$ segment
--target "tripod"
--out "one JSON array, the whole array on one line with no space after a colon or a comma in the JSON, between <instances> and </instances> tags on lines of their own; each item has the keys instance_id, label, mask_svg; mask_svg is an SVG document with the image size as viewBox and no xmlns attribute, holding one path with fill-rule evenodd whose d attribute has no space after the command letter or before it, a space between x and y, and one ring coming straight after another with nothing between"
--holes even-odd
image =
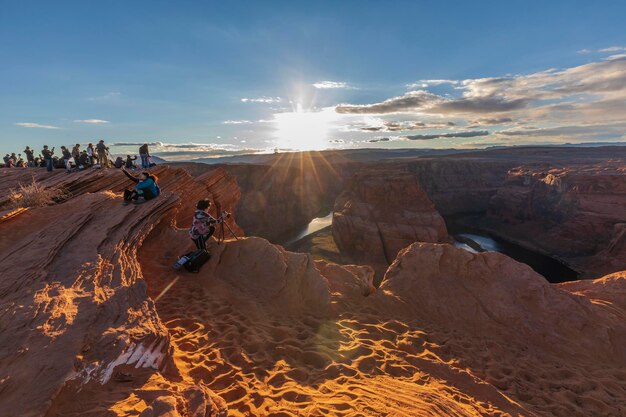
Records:
<instances>
[{"instance_id":1,"label":"tripod","mask_svg":"<svg viewBox=\"0 0 626 417\"><path fill-rule=\"evenodd\" d=\"M235 233L233 231L228 224L225 223L226 218L230 217L230 213L226 212L222 212L222 214L220 218L220 232L219 232L217 241L218 245L222 242L223 242L225 237L225 233L224 226L228 229L232 236L237 240L239 240Z\"/></svg>"}]
</instances>

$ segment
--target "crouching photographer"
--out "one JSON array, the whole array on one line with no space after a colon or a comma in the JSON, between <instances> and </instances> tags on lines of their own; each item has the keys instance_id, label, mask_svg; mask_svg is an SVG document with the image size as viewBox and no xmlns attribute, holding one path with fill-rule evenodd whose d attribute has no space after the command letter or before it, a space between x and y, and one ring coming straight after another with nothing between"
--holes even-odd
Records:
<instances>
[{"instance_id":1,"label":"crouching photographer","mask_svg":"<svg viewBox=\"0 0 626 417\"><path fill-rule=\"evenodd\" d=\"M215 233L216 227L214 226L224 219L215 219L208 213L212 203L207 199L199 200L196 206L196 210L193 216L192 223L189 233L198 250L206 250L206 241Z\"/></svg>"}]
</instances>

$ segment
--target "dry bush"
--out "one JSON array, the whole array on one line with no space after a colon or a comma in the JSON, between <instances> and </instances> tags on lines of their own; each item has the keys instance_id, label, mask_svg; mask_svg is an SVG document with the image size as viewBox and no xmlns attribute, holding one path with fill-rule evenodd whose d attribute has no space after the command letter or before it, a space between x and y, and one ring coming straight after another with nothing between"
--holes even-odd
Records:
<instances>
[{"instance_id":1,"label":"dry bush","mask_svg":"<svg viewBox=\"0 0 626 417\"><path fill-rule=\"evenodd\" d=\"M9 195L10 205L14 208L39 207L50 205L60 202L69 198L71 195L65 188L57 186L46 187L39 183L33 178L31 184L25 185L20 183L19 188L10 190Z\"/></svg>"}]
</instances>

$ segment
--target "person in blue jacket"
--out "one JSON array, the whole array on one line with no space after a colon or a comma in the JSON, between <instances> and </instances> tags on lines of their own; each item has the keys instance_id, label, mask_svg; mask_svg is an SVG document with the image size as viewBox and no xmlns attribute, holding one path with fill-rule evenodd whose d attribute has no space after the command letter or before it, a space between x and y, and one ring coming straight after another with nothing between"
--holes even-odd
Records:
<instances>
[{"instance_id":1,"label":"person in blue jacket","mask_svg":"<svg viewBox=\"0 0 626 417\"><path fill-rule=\"evenodd\" d=\"M157 197L160 193L160 188L157 181L158 181L157 177L147 172L142 172L137 178L131 174L124 168L122 168L123 173L136 184L133 190L125 189L124 192L124 205L128 205L132 201L139 204Z\"/></svg>"}]
</instances>

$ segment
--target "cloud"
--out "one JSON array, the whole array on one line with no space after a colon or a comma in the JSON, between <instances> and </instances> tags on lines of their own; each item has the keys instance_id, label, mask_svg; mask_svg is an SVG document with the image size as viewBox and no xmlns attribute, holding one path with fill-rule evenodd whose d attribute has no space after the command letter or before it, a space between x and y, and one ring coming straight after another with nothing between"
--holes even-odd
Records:
<instances>
[{"instance_id":1,"label":"cloud","mask_svg":"<svg viewBox=\"0 0 626 417\"><path fill-rule=\"evenodd\" d=\"M264 97L254 98L241 98L241 102L248 103L264 103L269 104L278 103L282 101L282 97L270 97L262 96Z\"/></svg>"},{"instance_id":2,"label":"cloud","mask_svg":"<svg viewBox=\"0 0 626 417\"><path fill-rule=\"evenodd\" d=\"M252 124L253 122L249 120L225 120L227 121L223 121L222 124L231 125L237 125L248 124Z\"/></svg>"},{"instance_id":3,"label":"cloud","mask_svg":"<svg viewBox=\"0 0 626 417\"><path fill-rule=\"evenodd\" d=\"M338 113L351 114L383 114L403 112L414 111L424 108L437 102L443 99L439 96L424 90L417 90L405 94L401 96L391 98L379 103L364 105L339 104L335 109Z\"/></svg>"},{"instance_id":4,"label":"cloud","mask_svg":"<svg viewBox=\"0 0 626 417\"><path fill-rule=\"evenodd\" d=\"M471 137L484 136L489 135L489 131L465 131L461 132L448 133L436 134L414 135L405 136L406 139L411 140L429 140L441 138L466 138Z\"/></svg>"},{"instance_id":5,"label":"cloud","mask_svg":"<svg viewBox=\"0 0 626 417\"><path fill-rule=\"evenodd\" d=\"M109 121L98 119L85 119L83 120L74 120L75 123L96 124L106 124L110 123Z\"/></svg>"},{"instance_id":6,"label":"cloud","mask_svg":"<svg viewBox=\"0 0 626 417\"><path fill-rule=\"evenodd\" d=\"M432 85L436 85L447 84L456 85L461 82L457 80L441 79L428 79L426 80L421 80L418 82L407 84L406 85L407 88L412 89L421 88L425 88Z\"/></svg>"},{"instance_id":7,"label":"cloud","mask_svg":"<svg viewBox=\"0 0 626 417\"><path fill-rule=\"evenodd\" d=\"M591 50L584 48L586 49L581 49L577 51L575 51L579 54L588 54L592 52Z\"/></svg>"},{"instance_id":8,"label":"cloud","mask_svg":"<svg viewBox=\"0 0 626 417\"><path fill-rule=\"evenodd\" d=\"M610 52L617 52L626 51L626 47L624 46L610 46L612 47L602 48L604 49L600 49L597 51L603 53Z\"/></svg>"},{"instance_id":9,"label":"cloud","mask_svg":"<svg viewBox=\"0 0 626 417\"><path fill-rule=\"evenodd\" d=\"M618 137L626 131L626 122L622 121L611 123L591 123L544 127L540 128L534 127L523 129L511 129L498 131L497 136L516 137L535 137L570 140L575 138L582 139L593 139L593 140Z\"/></svg>"},{"instance_id":10,"label":"cloud","mask_svg":"<svg viewBox=\"0 0 626 417\"><path fill-rule=\"evenodd\" d=\"M507 129L518 133L497 135L492 131L492 136L502 140L526 136L530 139L542 135L560 142L566 133L584 140L608 140L621 138L625 132L609 127L596 132L589 128L580 126L580 122L593 123L596 128L623 120L626 113L626 53L616 53L606 58L578 66L559 69L552 69L526 74L460 80L454 84L453 94L439 95L425 89L408 92L402 95L369 104L340 104L334 109L341 114L365 114L370 115L411 114L421 118L432 115L463 121L470 128L511 123L521 127L517 129ZM366 132L396 131L409 128L407 124L395 125L381 122L359 127ZM530 120L540 126L562 127L567 129L538 132L534 130L520 128ZM608 52L616 52L619 47L603 48ZM420 139L425 139L424 135L413 135ZM419 129L417 124L411 128Z\"/></svg>"},{"instance_id":11,"label":"cloud","mask_svg":"<svg viewBox=\"0 0 626 417\"><path fill-rule=\"evenodd\" d=\"M360 130L372 132L383 131L391 132L416 130L431 129L448 129L455 126L456 124L450 121L446 122L432 122L410 121L404 121L400 122L392 121L383 121L382 125L360 127Z\"/></svg>"},{"instance_id":12,"label":"cloud","mask_svg":"<svg viewBox=\"0 0 626 417\"><path fill-rule=\"evenodd\" d=\"M318 89L356 89L356 88L349 85L345 82L327 81L320 81L315 83L314 82L313 86Z\"/></svg>"},{"instance_id":13,"label":"cloud","mask_svg":"<svg viewBox=\"0 0 626 417\"><path fill-rule=\"evenodd\" d=\"M486 126L494 125L498 125L512 122L512 119L509 117L498 117L496 118L482 118L474 120L471 122L469 127Z\"/></svg>"},{"instance_id":14,"label":"cloud","mask_svg":"<svg viewBox=\"0 0 626 417\"><path fill-rule=\"evenodd\" d=\"M388 137L384 137L380 138L374 138L367 141L367 142L372 143L382 142L386 142L390 141L390 138Z\"/></svg>"},{"instance_id":15,"label":"cloud","mask_svg":"<svg viewBox=\"0 0 626 417\"><path fill-rule=\"evenodd\" d=\"M60 129L59 127L51 125L41 124L29 122L19 122L14 124L17 126L28 128L53 129Z\"/></svg>"}]
</instances>

